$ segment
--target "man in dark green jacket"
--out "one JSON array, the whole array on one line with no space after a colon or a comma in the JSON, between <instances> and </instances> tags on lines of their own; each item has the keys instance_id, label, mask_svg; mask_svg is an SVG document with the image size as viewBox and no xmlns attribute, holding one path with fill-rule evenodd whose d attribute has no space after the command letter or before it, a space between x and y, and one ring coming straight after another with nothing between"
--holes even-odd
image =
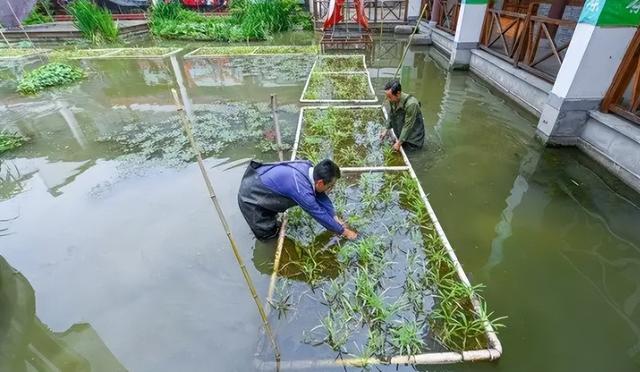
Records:
<instances>
[{"instance_id":1,"label":"man in dark green jacket","mask_svg":"<svg viewBox=\"0 0 640 372\"><path fill-rule=\"evenodd\" d=\"M393 128L394 132L398 138L393 147L395 151L399 151L401 146L406 150L415 150L423 148L425 132L423 117L421 111L421 104L415 97L401 91L401 83L397 80L392 80L384 86L386 97L390 104L389 120L386 125L386 129L380 135L382 141L388 134L389 129Z\"/></svg>"}]
</instances>

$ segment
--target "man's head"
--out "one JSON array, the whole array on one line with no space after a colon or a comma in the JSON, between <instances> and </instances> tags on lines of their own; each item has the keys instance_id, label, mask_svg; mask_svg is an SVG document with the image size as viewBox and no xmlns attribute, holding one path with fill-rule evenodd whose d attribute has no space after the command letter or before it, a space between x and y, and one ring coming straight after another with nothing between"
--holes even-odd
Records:
<instances>
[{"instance_id":1,"label":"man's head","mask_svg":"<svg viewBox=\"0 0 640 372\"><path fill-rule=\"evenodd\" d=\"M392 80L388 82L387 82L384 88L386 96L389 102L396 103L400 101L401 93L401 85L399 81L397 80Z\"/></svg>"},{"instance_id":2,"label":"man's head","mask_svg":"<svg viewBox=\"0 0 640 372\"><path fill-rule=\"evenodd\" d=\"M335 184L337 180L341 177L340 169L338 165L329 159L325 159L320 162L314 167L313 172L314 183L316 192L321 193L327 192L331 190Z\"/></svg>"}]
</instances>

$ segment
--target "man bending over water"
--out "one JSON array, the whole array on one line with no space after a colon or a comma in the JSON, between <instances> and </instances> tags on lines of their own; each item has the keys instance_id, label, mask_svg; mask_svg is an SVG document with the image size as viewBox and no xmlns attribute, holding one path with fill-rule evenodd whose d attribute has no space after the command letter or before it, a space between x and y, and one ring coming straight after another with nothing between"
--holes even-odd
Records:
<instances>
[{"instance_id":1,"label":"man bending over water","mask_svg":"<svg viewBox=\"0 0 640 372\"><path fill-rule=\"evenodd\" d=\"M327 159L320 162L314 167L310 161L290 161L275 163L262 163L251 161L243 177L238 195L238 201L241 212L257 239L264 240L273 238L277 236L280 228L276 214L281 213L294 206L298 205L318 222L328 230L352 240L357 239L357 233L349 229L343 221L338 218L330 198L326 195L333 187L341 175L339 167L332 161Z\"/></svg>"}]
</instances>

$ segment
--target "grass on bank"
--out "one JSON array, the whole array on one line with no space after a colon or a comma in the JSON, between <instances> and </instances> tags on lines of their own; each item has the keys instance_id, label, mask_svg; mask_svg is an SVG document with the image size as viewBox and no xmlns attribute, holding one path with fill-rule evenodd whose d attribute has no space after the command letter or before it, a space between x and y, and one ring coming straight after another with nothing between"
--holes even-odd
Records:
<instances>
[{"instance_id":1,"label":"grass on bank","mask_svg":"<svg viewBox=\"0 0 640 372\"><path fill-rule=\"evenodd\" d=\"M152 7L150 18L150 29L155 36L171 39L227 41L234 42L256 40L267 40L275 33L289 31L297 28L312 29L313 25L309 14L303 11L295 0L233 0L230 7L231 16L220 16L210 17L185 9L178 1L160 2Z\"/></svg>"},{"instance_id":2,"label":"grass on bank","mask_svg":"<svg viewBox=\"0 0 640 372\"><path fill-rule=\"evenodd\" d=\"M99 44L105 42L117 42L119 31L116 22L113 21L110 11L87 0L75 0L68 5L67 10L73 17L73 23L78 28L85 38L95 44Z\"/></svg>"}]
</instances>

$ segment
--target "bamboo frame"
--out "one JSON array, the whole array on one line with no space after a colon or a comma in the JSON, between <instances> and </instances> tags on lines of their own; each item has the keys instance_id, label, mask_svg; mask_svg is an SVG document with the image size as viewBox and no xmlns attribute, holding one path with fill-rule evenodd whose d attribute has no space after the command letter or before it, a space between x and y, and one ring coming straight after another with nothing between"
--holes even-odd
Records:
<instances>
[{"instance_id":1,"label":"bamboo frame","mask_svg":"<svg viewBox=\"0 0 640 372\"><path fill-rule=\"evenodd\" d=\"M265 56L271 56L296 55L294 56L303 55L307 55L311 56L319 54L317 53L305 53L301 52L297 53L255 53L261 46L259 45L254 47L252 51L248 53L228 54L196 54L204 49L209 47L201 47L194 50L186 54L185 54L183 58L200 58L223 57L232 57Z\"/></svg>"},{"instance_id":2,"label":"bamboo frame","mask_svg":"<svg viewBox=\"0 0 640 372\"><path fill-rule=\"evenodd\" d=\"M3 61L7 61L16 60L24 58L29 58L36 57L43 54L48 53L51 51L48 49L31 49L28 53L20 55L12 56L0 56L0 60ZM13 50L17 49L22 50L27 48L8 48L8 50L15 49Z\"/></svg>"},{"instance_id":3,"label":"bamboo frame","mask_svg":"<svg viewBox=\"0 0 640 372\"><path fill-rule=\"evenodd\" d=\"M108 48L104 49L91 49L89 50L100 51L106 51L105 53L100 55L94 56L80 56L64 57L67 59L73 60L92 59L96 59L107 58L107 57L120 51L123 48ZM50 57L54 56L55 52L55 50L50 50L46 56Z\"/></svg>"},{"instance_id":4,"label":"bamboo frame","mask_svg":"<svg viewBox=\"0 0 640 372\"><path fill-rule=\"evenodd\" d=\"M296 370L322 367L326 368L330 367L349 366L356 367L377 364L447 364L468 361L489 361L499 359L502 354L502 346L495 332L490 324L485 322L485 334L489 343L489 348L485 349L456 352L450 351L446 352L426 353L415 355L395 355L388 362L375 358L346 358L331 360L315 360L284 361L279 364L280 368L290 368ZM459 280L470 289L471 285L464 271L422 187L404 150L401 148L401 153L406 165L406 170L402 167L374 167L350 168L341 170L347 173L360 173L370 171L388 172L401 171L408 171L413 179L417 182L419 191L433 225L447 252L454 266ZM286 212L279 235L267 299L271 300L275 284L277 280L281 256L286 233L287 218ZM328 109L328 106L302 107L291 159L294 161L300 139L303 113L304 109ZM360 106L340 106L344 108L381 108L386 119L388 117L386 110L382 105L370 106L362 105ZM476 295L470 298L475 311L480 312L482 307ZM397 138L392 129L392 138ZM272 364L262 363L263 366Z\"/></svg>"},{"instance_id":5,"label":"bamboo frame","mask_svg":"<svg viewBox=\"0 0 640 372\"><path fill-rule=\"evenodd\" d=\"M359 55L362 57L363 61L364 70L360 71L338 71L334 72L328 71L319 71L315 74L335 74L337 75L342 74L347 75L366 74L370 93L375 97L371 99L344 100L328 99L306 99L304 98L307 92L312 76L321 57L317 57L312 67L311 72L308 77L303 90L299 101L302 103L318 104L331 103L350 104L373 103L377 103L378 99L375 95L375 91L372 84L370 75L366 63L365 55ZM331 55L331 57L342 58L349 57L353 59L354 55Z\"/></svg>"},{"instance_id":6,"label":"bamboo frame","mask_svg":"<svg viewBox=\"0 0 640 372\"><path fill-rule=\"evenodd\" d=\"M182 48L165 48L167 49L171 49L170 51L162 55L118 55L118 53L125 50L134 49L146 49L144 48L119 48L118 52L100 58L106 58L129 59L156 59L169 57L178 53L184 49Z\"/></svg>"}]
</instances>

